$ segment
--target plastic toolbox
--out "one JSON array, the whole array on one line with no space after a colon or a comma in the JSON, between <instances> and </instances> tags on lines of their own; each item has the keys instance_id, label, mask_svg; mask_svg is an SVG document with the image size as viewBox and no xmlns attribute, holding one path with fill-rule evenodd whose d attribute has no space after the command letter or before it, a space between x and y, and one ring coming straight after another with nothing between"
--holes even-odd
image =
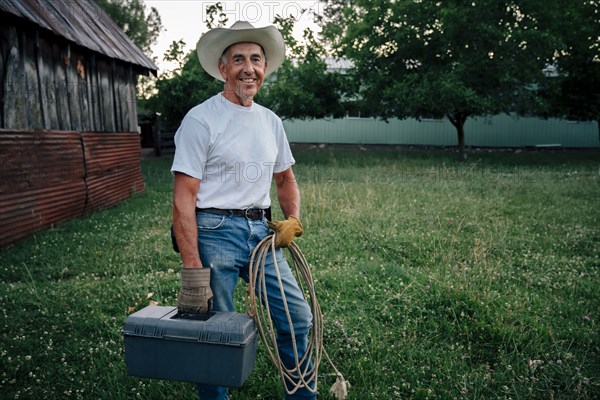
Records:
<instances>
[{"instance_id":1,"label":"plastic toolbox","mask_svg":"<svg viewBox=\"0 0 600 400\"><path fill-rule=\"evenodd\" d=\"M130 315L126 320L122 331L124 338L127 373L133 376L200 383L234 387L241 386L250 374L254 366L256 354L257 332L254 320L246 314L231 312L219 312L211 314L207 319L185 319L177 317L177 307L149 306Z\"/></svg>"}]
</instances>

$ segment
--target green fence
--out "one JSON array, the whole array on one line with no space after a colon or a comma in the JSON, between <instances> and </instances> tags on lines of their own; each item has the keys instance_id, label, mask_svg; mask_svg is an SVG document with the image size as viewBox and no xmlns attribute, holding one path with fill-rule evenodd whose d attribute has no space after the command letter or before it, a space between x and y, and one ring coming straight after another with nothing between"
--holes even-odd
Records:
<instances>
[{"instance_id":1,"label":"green fence","mask_svg":"<svg viewBox=\"0 0 600 400\"><path fill-rule=\"evenodd\" d=\"M392 119L387 123L373 118L345 118L343 119L293 120L285 121L284 125L290 142L301 143L336 143L453 146L457 144L456 130L447 119L416 120L412 119L401 120ZM491 117L469 118L465 125L465 140L467 146L499 147L558 146L574 148L600 148L599 128L596 122L578 122L556 119L527 118L507 115L499 115Z\"/></svg>"}]
</instances>

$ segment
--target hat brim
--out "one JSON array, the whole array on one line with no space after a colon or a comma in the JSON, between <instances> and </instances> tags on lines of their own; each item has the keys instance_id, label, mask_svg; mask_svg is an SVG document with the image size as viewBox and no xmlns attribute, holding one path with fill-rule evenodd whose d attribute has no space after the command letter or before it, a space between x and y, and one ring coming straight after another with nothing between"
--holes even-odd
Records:
<instances>
[{"instance_id":1,"label":"hat brim","mask_svg":"<svg viewBox=\"0 0 600 400\"><path fill-rule=\"evenodd\" d=\"M267 67L265 71L265 76L269 75L278 69L282 64L285 58L285 45L282 35L274 25L261 28L237 29L217 28L213 29L202 35L198 42L196 47L199 60L202 66L206 72L215 78L221 81L225 81L218 68L218 62L225 49L235 43L256 43L262 46L267 60Z\"/></svg>"}]
</instances>

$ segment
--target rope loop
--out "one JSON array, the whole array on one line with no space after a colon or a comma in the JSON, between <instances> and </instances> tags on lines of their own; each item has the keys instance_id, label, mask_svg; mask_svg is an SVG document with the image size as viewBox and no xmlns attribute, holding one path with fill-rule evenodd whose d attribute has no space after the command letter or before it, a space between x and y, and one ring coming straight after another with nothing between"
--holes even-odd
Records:
<instances>
[{"instance_id":1,"label":"rope loop","mask_svg":"<svg viewBox=\"0 0 600 400\"><path fill-rule=\"evenodd\" d=\"M249 267L249 281L246 299L247 314L255 320L260 337L272 362L279 371L286 392L291 395L303 387L313 393L317 393L318 368L324 353L338 377L342 376L325 352L323 342L323 318L315 291L314 282L307 261L297 245L293 241L288 248L292 261L292 266L296 273L299 286L310 306L313 317L313 324L309 337L307 348L304 355L298 354L293 325L287 303L275 254L275 234L273 233L265 237L256 247L251 256ZM276 272L292 339L295 362L294 368L287 368L280 359L276 338L276 332L269 308L269 300L267 295L264 268L267 256L270 251L273 255L274 268ZM308 357L312 357L312 368L305 362ZM341 399L346 396L341 397L335 396Z\"/></svg>"}]
</instances>

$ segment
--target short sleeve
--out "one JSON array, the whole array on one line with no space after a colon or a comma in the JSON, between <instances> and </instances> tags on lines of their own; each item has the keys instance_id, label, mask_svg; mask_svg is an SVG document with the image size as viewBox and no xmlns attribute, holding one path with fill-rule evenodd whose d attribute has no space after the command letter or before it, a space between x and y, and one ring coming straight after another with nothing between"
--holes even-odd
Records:
<instances>
[{"instance_id":1,"label":"short sleeve","mask_svg":"<svg viewBox=\"0 0 600 400\"><path fill-rule=\"evenodd\" d=\"M174 139L176 148L173 163L171 169L171 173L180 172L195 178L202 180L204 175L204 167L207 161L210 139L210 132L208 128L199 121L188 114L183 120L175 135Z\"/></svg>"},{"instance_id":2,"label":"short sleeve","mask_svg":"<svg viewBox=\"0 0 600 400\"><path fill-rule=\"evenodd\" d=\"M290 167L295 164L295 160L292 154L283 125L281 119L277 118L276 121L276 130L278 151L277 154L276 163L273 172L278 173L282 172L286 170Z\"/></svg>"}]
</instances>

